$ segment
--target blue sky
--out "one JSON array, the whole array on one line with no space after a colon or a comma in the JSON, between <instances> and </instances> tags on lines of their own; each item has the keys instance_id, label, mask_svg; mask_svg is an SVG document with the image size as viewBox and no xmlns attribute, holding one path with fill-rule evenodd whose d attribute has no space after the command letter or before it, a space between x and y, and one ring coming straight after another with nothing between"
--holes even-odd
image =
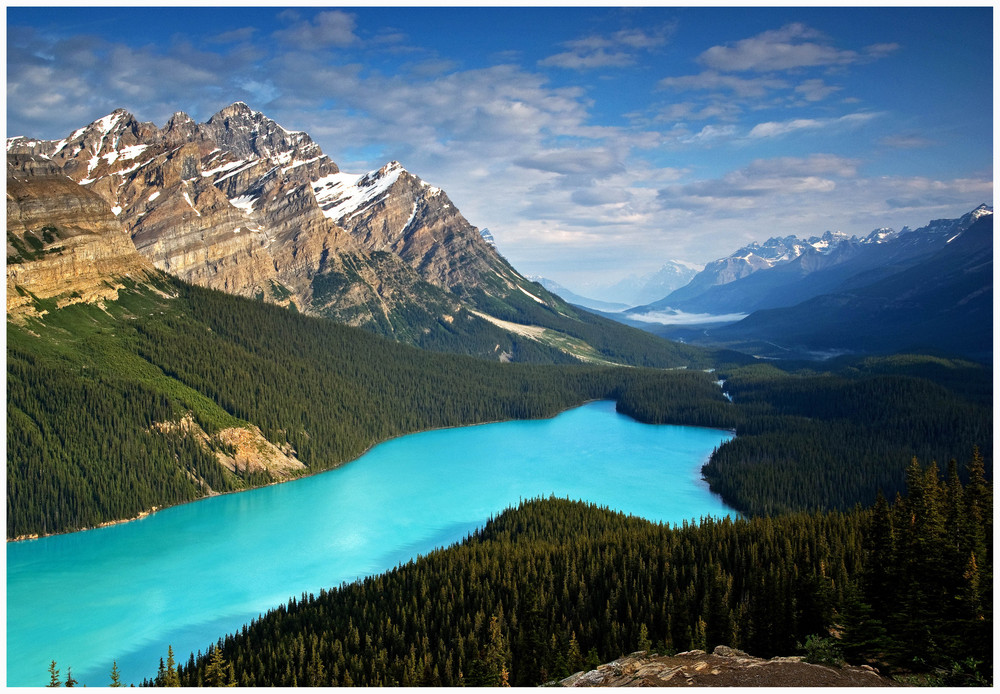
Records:
<instances>
[{"instance_id":1,"label":"blue sky","mask_svg":"<svg viewBox=\"0 0 1000 694\"><path fill-rule=\"evenodd\" d=\"M671 7L641 8L471 8L303 7L69 8L7 7L7 134L56 139L120 107L161 126L177 110L202 122L231 102L241 99L290 129L308 131L342 170L363 173L394 159L425 180L444 189L472 224L491 229L503 253L524 273L544 275L578 290L656 269L669 258L706 263L752 241L785 234L814 235L829 229L862 235L879 226L920 226L935 218L958 216L993 198L993 9L987 5L963 8Z\"/></svg>"}]
</instances>

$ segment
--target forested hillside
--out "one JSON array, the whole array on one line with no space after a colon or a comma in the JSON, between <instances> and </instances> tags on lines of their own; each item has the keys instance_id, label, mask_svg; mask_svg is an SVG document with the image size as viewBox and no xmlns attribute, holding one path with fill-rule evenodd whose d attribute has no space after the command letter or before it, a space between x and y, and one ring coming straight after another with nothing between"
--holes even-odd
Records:
<instances>
[{"instance_id":1,"label":"forested hillside","mask_svg":"<svg viewBox=\"0 0 1000 694\"><path fill-rule=\"evenodd\" d=\"M670 528L587 505L554 499L530 501L499 516L464 542L375 577L290 601L180 666L179 682L190 686L232 683L248 686L403 685L537 685L641 648L669 653L724 644L761 656L795 653L810 636L832 658L844 653L853 663L868 662L899 675L930 672L940 684L988 684L992 678L991 634L992 626L992 491L977 453L969 464L964 488L953 463L942 481L936 466L921 467L915 459L906 471L908 495L889 506L881 496L873 509L731 521L704 519L698 525Z\"/></svg>"},{"instance_id":2,"label":"forested hillside","mask_svg":"<svg viewBox=\"0 0 1000 694\"><path fill-rule=\"evenodd\" d=\"M720 369L717 374L734 402L692 403L654 397L656 385L644 383L622 395L618 408L642 421L719 426L734 429L738 436L719 448L703 471L712 488L743 513L756 515L808 510L850 510L856 503L867 505L880 489L891 498L904 487L906 463L912 458L943 461L967 455L978 445L987 461L987 475L992 479L992 386L990 369L968 362L914 355L843 360L829 365L829 371L817 372L815 364L780 367L768 364Z\"/></svg>"},{"instance_id":3,"label":"forested hillside","mask_svg":"<svg viewBox=\"0 0 1000 694\"><path fill-rule=\"evenodd\" d=\"M640 384L658 384L658 397L693 403L724 399L710 377L701 372L618 369L583 365L551 366L501 363L416 349L322 319L302 316L288 310L165 279L157 289L137 287L102 307L81 303L57 309L54 301L38 303L48 313L21 326L8 323L8 477L7 481L8 537L73 530L137 515L158 507L327 469L354 458L379 441L418 430L509 419L547 417L588 400L616 398ZM265 466L223 467L219 456L234 455L225 433L242 429L255 433L261 446L272 445L299 463L299 470L272 470Z\"/></svg>"},{"instance_id":4,"label":"forested hillside","mask_svg":"<svg viewBox=\"0 0 1000 694\"><path fill-rule=\"evenodd\" d=\"M103 306L77 304L57 309L54 301L38 303L47 314L22 326L8 324L7 493L8 537L72 530L139 515L150 509L327 469L354 458L378 441L417 430L507 419L545 417L591 399L616 399L620 411L647 422L734 428L739 436L719 449L704 473L727 502L750 514L819 509L846 509L870 503L880 488L890 497L902 488L906 463L915 455L924 460L949 460L980 446L992 474L990 370L973 364L925 357L877 359L834 364L829 372L721 363L729 356L702 352L695 363L718 362L718 371L508 364L418 350L325 320L165 279L157 289L136 287ZM249 430L260 445L280 449L297 467L221 465L220 460L234 457L231 432ZM721 379L734 401L727 401L714 380Z\"/></svg>"}]
</instances>

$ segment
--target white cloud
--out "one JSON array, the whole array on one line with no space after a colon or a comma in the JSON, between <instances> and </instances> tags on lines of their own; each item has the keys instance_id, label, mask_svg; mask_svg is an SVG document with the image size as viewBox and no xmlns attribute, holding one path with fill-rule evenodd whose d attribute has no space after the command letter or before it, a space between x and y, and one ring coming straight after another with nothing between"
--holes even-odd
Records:
<instances>
[{"instance_id":1,"label":"white cloud","mask_svg":"<svg viewBox=\"0 0 1000 694\"><path fill-rule=\"evenodd\" d=\"M810 79L801 83L795 87L794 91L801 96L807 101L811 102L820 101L843 88L827 84L821 79Z\"/></svg>"},{"instance_id":2,"label":"white cloud","mask_svg":"<svg viewBox=\"0 0 1000 694\"><path fill-rule=\"evenodd\" d=\"M360 40L355 34L356 20L354 15L338 10L319 12L311 21L298 21L296 12L281 13L284 17L296 20L291 26L274 32L276 38L300 49L314 49L332 46L348 46Z\"/></svg>"},{"instance_id":3,"label":"white cloud","mask_svg":"<svg viewBox=\"0 0 1000 694\"><path fill-rule=\"evenodd\" d=\"M718 140L726 140L733 139L737 134L738 130L736 126L732 125L719 126L713 125L706 125L697 133L681 140L686 143L707 143Z\"/></svg>"},{"instance_id":4,"label":"white cloud","mask_svg":"<svg viewBox=\"0 0 1000 694\"><path fill-rule=\"evenodd\" d=\"M873 58L879 58L894 52L900 49L900 45L897 43L880 43L871 45L866 48L866 53Z\"/></svg>"},{"instance_id":5,"label":"white cloud","mask_svg":"<svg viewBox=\"0 0 1000 694\"><path fill-rule=\"evenodd\" d=\"M248 26L224 32L211 37L207 40L214 43L233 43L247 41L253 38L257 31L257 27Z\"/></svg>"},{"instance_id":6,"label":"white cloud","mask_svg":"<svg viewBox=\"0 0 1000 694\"><path fill-rule=\"evenodd\" d=\"M776 30L766 31L754 37L741 40L729 45L711 47L699 56L698 61L712 69L737 72L752 71L762 72L771 71L783 71L805 67L845 65L857 62L861 57L856 51L840 50L826 43L821 33L800 23L793 23Z\"/></svg>"},{"instance_id":7,"label":"white cloud","mask_svg":"<svg viewBox=\"0 0 1000 694\"><path fill-rule=\"evenodd\" d=\"M883 137L879 141L880 144L896 149L916 149L934 146L936 142L920 135L912 134L896 134Z\"/></svg>"},{"instance_id":8,"label":"white cloud","mask_svg":"<svg viewBox=\"0 0 1000 694\"><path fill-rule=\"evenodd\" d=\"M610 51L600 48L584 52L575 51L560 53L539 61L539 65L580 70L604 67L622 67L634 64L634 59L630 54L620 51Z\"/></svg>"},{"instance_id":9,"label":"white cloud","mask_svg":"<svg viewBox=\"0 0 1000 694\"><path fill-rule=\"evenodd\" d=\"M749 163L745 170L748 175L792 175L796 176L823 175L831 175L840 178L852 178L857 175L858 166L862 163L858 159L847 158L836 155L819 153L803 157L783 157L755 160Z\"/></svg>"},{"instance_id":10,"label":"white cloud","mask_svg":"<svg viewBox=\"0 0 1000 694\"><path fill-rule=\"evenodd\" d=\"M666 122L716 119L727 120L735 119L739 115L741 108L729 100L719 100L712 103L706 104L694 102L677 102L662 108L654 118L658 121L668 121Z\"/></svg>"},{"instance_id":11,"label":"white cloud","mask_svg":"<svg viewBox=\"0 0 1000 694\"><path fill-rule=\"evenodd\" d=\"M569 50L546 57L537 63L543 67L557 67L578 70L585 70L606 67L623 67L635 64L638 51L655 49L666 43L667 30L662 29L650 32L635 29L621 30L605 36L593 35L579 39L567 41L561 44Z\"/></svg>"},{"instance_id":12,"label":"white cloud","mask_svg":"<svg viewBox=\"0 0 1000 694\"><path fill-rule=\"evenodd\" d=\"M694 325L712 323L735 322L747 317L747 313L713 314L686 313L681 311L649 311L641 314L629 313L628 318L643 322L667 325Z\"/></svg>"},{"instance_id":13,"label":"white cloud","mask_svg":"<svg viewBox=\"0 0 1000 694\"><path fill-rule=\"evenodd\" d=\"M835 118L801 118L780 122L766 122L755 125L748 134L748 138L767 138L780 136L796 131L826 129L834 127L849 127L861 125L881 115L874 113L855 113Z\"/></svg>"},{"instance_id":14,"label":"white cloud","mask_svg":"<svg viewBox=\"0 0 1000 694\"><path fill-rule=\"evenodd\" d=\"M708 70L696 75L662 78L658 84L660 88L679 91L696 90L702 91L719 90L731 92L736 96L745 98L763 96L774 90L788 88L788 83L781 79L760 77L756 78L742 78L730 75L724 75L714 70Z\"/></svg>"},{"instance_id":15,"label":"white cloud","mask_svg":"<svg viewBox=\"0 0 1000 694\"><path fill-rule=\"evenodd\" d=\"M627 187L602 187L581 187L571 193L571 200L575 203L587 207L610 205L622 205L634 199L632 194Z\"/></svg>"},{"instance_id":16,"label":"white cloud","mask_svg":"<svg viewBox=\"0 0 1000 694\"><path fill-rule=\"evenodd\" d=\"M610 173L624 170L624 166L618 155L612 152L601 149L592 149L588 150L563 148L565 149L543 151L516 159L512 162L520 167L562 174L584 174L592 176L603 176Z\"/></svg>"}]
</instances>

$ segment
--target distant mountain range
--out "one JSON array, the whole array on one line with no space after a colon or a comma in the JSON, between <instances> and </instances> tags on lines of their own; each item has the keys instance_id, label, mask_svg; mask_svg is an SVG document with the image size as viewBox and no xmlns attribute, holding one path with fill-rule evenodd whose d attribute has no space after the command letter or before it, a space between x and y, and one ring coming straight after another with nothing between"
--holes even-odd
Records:
<instances>
[{"instance_id":1,"label":"distant mountain range","mask_svg":"<svg viewBox=\"0 0 1000 694\"><path fill-rule=\"evenodd\" d=\"M538 276L533 276L528 278L540 284L546 289L562 298L571 304L602 312L612 312L623 311L630 308L630 304L603 301L580 295L565 287L553 280Z\"/></svg>"},{"instance_id":2,"label":"distant mountain range","mask_svg":"<svg viewBox=\"0 0 1000 694\"><path fill-rule=\"evenodd\" d=\"M816 350L839 349L858 352L937 351L962 355L985 361L991 360L993 331L993 214L980 214L974 223L947 239L944 246L890 273L881 268L851 277L834 290L790 307L757 311L741 322L714 330L713 335L725 342L769 341Z\"/></svg>"},{"instance_id":3,"label":"distant mountain range","mask_svg":"<svg viewBox=\"0 0 1000 694\"><path fill-rule=\"evenodd\" d=\"M501 360L618 362L623 359L667 365L676 361L678 347L575 308L518 273L496 250L490 233L470 225L442 190L425 182L394 161L364 175L343 172L306 133L290 131L239 101L200 124L178 112L161 129L120 109L58 140L8 138L8 315L37 313L37 298L67 302L111 299L125 276L161 270L194 284L275 303L431 349L470 353ZM633 343L631 357L609 345Z\"/></svg>"},{"instance_id":4,"label":"distant mountain range","mask_svg":"<svg viewBox=\"0 0 1000 694\"><path fill-rule=\"evenodd\" d=\"M600 302L628 307L640 306L654 301L685 285L702 270L703 266L681 260L669 260L657 271L641 275L632 274L609 286L595 286L585 292L600 297Z\"/></svg>"},{"instance_id":5,"label":"distant mountain range","mask_svg":"<svg viewBox=\"0 0 1000 694\"><path fill-rule=\"evenodd\" d=\"M655 302L624 312L623 320L651 319L663 313L726 314L751 314L734 325L703 330L650 328L658 334L715 344L721 343L770 356L801 350L884 351L915 348L944 350L986 359L992 350L992 207L981 205L960 218L935 220L918 229L877 229L863 238L830 232L806 239L789 236L751 244L707 265L690 283Z\"/></svg>"}]
</instances>

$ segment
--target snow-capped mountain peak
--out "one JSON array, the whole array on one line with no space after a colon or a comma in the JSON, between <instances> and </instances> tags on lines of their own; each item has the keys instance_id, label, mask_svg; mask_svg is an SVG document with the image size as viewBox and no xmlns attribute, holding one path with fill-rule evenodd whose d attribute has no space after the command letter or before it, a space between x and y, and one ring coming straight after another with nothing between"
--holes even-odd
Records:
<instances>
[{"instance_id":1,"label":"snow-capped mountain peak","mask_svg":"<svg viewBox=\"0 0 1000 694\"><path fill-rule=\"evenodd\" d=\"M888 227L882 227L874 230L860 241L864 244L879 244L888 242L898 237L902 232L897 232L893 229Z\"/></svg>"},{"instance_id":2,"label":"snow-capped mountain peak","mask_svg":"<svg viewBox=\"0 0 1000 694\"><path fill-rule=\"evenodd\" d=\"M992 215L993 213L993 208L983 203L969 213L970 223L973 223L983 216Z\"/></svg>"}]
</instances>

